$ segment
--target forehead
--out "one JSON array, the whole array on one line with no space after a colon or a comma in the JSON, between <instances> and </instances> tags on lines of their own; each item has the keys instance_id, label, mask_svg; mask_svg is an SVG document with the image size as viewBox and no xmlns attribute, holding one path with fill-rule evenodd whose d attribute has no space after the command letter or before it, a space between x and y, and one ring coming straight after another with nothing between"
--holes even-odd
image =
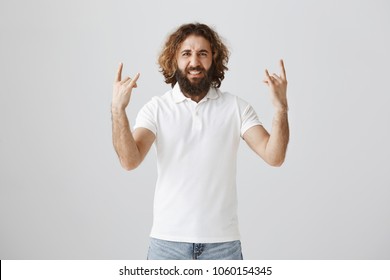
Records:
<instances>
[{"instance_id":1,"label":"forehead","mask_svg":"<svg viewBox=\"0 0 390 280\"><path fill-rule=\"evenodd\" d=\"M189 35L181 44L179 48L179 51L187 50L192 50L196 51L203 50L207 50L211 52L211 47L209 41L203 37L198 35Z\"/></svg>"}]
</instances>

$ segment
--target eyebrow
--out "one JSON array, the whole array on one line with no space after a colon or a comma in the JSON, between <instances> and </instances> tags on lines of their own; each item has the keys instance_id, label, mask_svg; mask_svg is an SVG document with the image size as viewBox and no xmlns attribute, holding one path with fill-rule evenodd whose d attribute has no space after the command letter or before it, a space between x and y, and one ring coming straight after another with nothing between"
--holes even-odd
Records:
<instances>
[{"instance_id":1,"label":"eyebrow","mask_svg":"<svg viewBox=\"0 0 390 280\"><path fill-rule=\"evenodd\" d=\"M202 49L197 52L200 53L202 52L205 53L209 53L209 51L205 49ZM190 52L192 52L192 50L188 49L184 49L186 50L182 50L181 53Z\"/></svg>"}]
</instances>

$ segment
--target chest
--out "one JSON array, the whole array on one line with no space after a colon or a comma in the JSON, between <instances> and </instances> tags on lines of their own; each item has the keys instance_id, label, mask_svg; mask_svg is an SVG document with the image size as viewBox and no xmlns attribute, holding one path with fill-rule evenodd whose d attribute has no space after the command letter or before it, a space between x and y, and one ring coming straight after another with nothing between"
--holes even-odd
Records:
<instances>
[{"instance_id":1,"label":"chest","mask_svg":"<svg viewBox=\"0 0 390 280\"><path fill-rule=\"evenodd\" d=\"M229 143L229 145L239 140L241 122L238 108L231 103L221 102L218 100L209 100L209 101L198 103L186 101L163 107L157 113L157 132L156 139L160 144L169 145L175 145L186 144L193 145L197 144L208 145L220 145L223 143Z\"/></svg>"}]
</instances>

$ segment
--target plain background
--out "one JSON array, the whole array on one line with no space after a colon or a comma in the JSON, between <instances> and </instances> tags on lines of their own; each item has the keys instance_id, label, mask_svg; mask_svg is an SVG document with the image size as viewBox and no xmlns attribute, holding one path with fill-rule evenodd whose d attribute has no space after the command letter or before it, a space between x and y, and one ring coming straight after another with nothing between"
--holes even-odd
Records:
<instances>
[{"instance_id":1,"label":"plain background","mask_svg":"<svg viewBox=\"0 0 390 280\"><path fill-rule=\"evenodd\" d=\"M389 2L384 0L368 1L247 1L181 1L177 0L153 1L21 1L1 0L0 5L0 224L0 259L145 259L152 220L152 208L156 171L154 147L136 171L128 172L121 169L112 145L110 105L113 81L119 62L124 62L124 74L133 76L138 71L141 75L127 112L132 125L138 111L152 96L161 95L169 89L158 70L156 60L166 36L181 24L196 21L211 25L224 38L231 51L229 69L221 88L245 99L254 107L267 129L271 127L273 111L268 89L262 82L264 69L279 73L278 60L284 58L287 72L291 139L285 164L280 168L269 167L242 142L239 149L238 172L239 217L245 259L390 259L390 189L389 168L390 118L389 99L390 31Z\"/></svg>"}]
</instances>

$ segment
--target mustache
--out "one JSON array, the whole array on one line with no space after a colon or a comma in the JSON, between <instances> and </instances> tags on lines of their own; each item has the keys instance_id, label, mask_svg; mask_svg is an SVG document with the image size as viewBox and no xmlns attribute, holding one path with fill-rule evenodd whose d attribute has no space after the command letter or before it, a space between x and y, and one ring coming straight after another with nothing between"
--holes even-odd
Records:
<instances>
[{"instance_id":1,"label":"mustache","mask_svg":"<svg viewBox=\"0 0 390 280\"><path fill-rule=\"evenodd\" d=\"M199 66L195 67L189 67L188 66L187 71L198 71L205 72L205 69L202 67Z\"/></svg>"}]
</instances>

